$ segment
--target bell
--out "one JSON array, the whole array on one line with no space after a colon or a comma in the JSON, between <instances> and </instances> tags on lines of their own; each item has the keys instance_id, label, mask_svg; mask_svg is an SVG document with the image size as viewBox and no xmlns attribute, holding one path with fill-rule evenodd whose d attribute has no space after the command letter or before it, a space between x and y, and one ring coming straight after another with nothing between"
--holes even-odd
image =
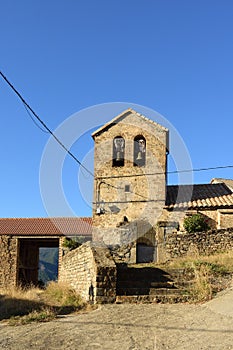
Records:
<instances>
[{"instance_id":1,"label":"bell","mask_svg":"<svg viewBox=\"0 0 233 350\"><path fill-rule=\"evenodd\" d=\"M118 150L116 157L116 161L120 161L121 159L121 155L119 151Z\"/></svg>"},{"instance_id":2,"label":"bell","mask_svg":"<svg viewBox=\"0 0 233 350\"><path fill-rule=\"evenodd\" d=\"M137 156L136 160L142 160L142 155L141 151L139 151Z\"/></svg>"}]
</instances>

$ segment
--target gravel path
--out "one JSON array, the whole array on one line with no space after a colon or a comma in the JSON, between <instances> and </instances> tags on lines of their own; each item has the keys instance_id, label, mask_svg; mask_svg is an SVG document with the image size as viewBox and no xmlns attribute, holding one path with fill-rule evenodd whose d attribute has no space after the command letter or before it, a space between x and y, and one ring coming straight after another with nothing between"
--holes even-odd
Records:
<instances>
[{"instance_id":1,"label":"gravel path","mask_svg":"<svg viewBox=\"0 0 233 350\"><path fill-rule=\"evenodd\" d=\"M233 349L233 287L226 292L222 293L215 299L205 304L199 305L178 304L174 305L147 304L133 305L128 304L120 305L104 305L89 313L62 317L52 322L12 327L0 322L0 349L14 350L18 349L23 350L27 349L36 350L70 349L75 350L99 349L114 350L155 350L171 349L208 350L213 349L220 350Z\"/></svg>"}]
</instances>

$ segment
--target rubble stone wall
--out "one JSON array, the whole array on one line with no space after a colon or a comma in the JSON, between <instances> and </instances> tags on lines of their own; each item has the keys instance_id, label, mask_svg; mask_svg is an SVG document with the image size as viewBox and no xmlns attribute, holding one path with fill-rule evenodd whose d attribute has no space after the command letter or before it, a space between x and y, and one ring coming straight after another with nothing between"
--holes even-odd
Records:
<instances>
[{"instance_id":1,"label":"rubble stone wall","mask_svg":"<svg viewBox=\"0 0 233 350\"><path fill-rule=\"evenodd\" d=\"M193 233L177 232L167 234L164 245L165 255L166 259L171 259L179 257L185 256L192 253L192 251L196 252L197 250L200 255L209 255L217 252L229 250L233 249L233 227L228 229L211 230L207 232Z\"/></svg>"},{"instance_id":2,"label":"rubble stone wall","mask_svg":"<svg viewBox=\"0 0 233 350\"><path fill-rule=\"evenodd\" d=\"M59 280L68 284L76 290L82 297L85 301L92 301L100 303L108 303L115 302L116 296L116 266L108 248L97 246L90 242L88 242L63 256L60 265Z\"/></svg>"},{"instance_id":3,"label":"rubble stone wall","mask_svg":"<svg viewBox=\"0 0 233 350\"><path fill-rule=\"evenodd\" d=\"M17 282L17 241L16 237L12 237L11 235L1 235L0 238L0 262L1 266L0 271L0 288L11 287L12 287L16 286Z\"/></svg>"}]
</instances>

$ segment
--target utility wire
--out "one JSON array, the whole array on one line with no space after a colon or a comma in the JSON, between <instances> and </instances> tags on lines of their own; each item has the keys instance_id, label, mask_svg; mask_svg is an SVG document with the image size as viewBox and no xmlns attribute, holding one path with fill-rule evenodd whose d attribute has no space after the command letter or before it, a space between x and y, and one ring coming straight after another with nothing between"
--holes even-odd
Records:
<instances>
[{"instance_id":1,"label":"utility wire","mask_svg":"<svg viewBox=\"0 0 233 350\"><path fill-rule=\"evenodd\" d=\"M22 96L10 82L4 74L0 71L1 76L16 94L19 98L23 104L27 112L30 117L40 130L44 132L48 132L65 151L88 173L95 178L94 174L78 160L78 159L63 143L52 131L34 111L30 106L24 99ZM181 170L170 171L166 172L168 174L174 174L192 172L196 172L212 170L220 169L233 168L233 165L228 165L226 166L222 166L202 168L191 169ZM134 177L145 176L160 175L164 175L165 172L154 172L156 173L138 174L130 175L112 176L96 177L96 179L102 179L121 178ZM122 189L122 187L115 186L104 181L101 182L106 184L106 185L116 189ZM41 128L35 121L31 115L31 112L36 119L40 122L44 129ZM143 198L147 198L147 197L132 191L130 192Z\"/></svg>"},{"instance_id":2,"label":"utility wire","mask_svg":"<svg viewBox=\"0 0 233 350\"><path fill-rule=\"evenodd\" d=\"M4 74L0 71L0 74L2 77L11 88L16 94L19 98L23 104L27 112L32 119L30 112L34 115L37 120L41 123L45 130L43 130L36 124L42 131L47 132L53 136L53 137L56 141L72 158L84 169L85 169L88 174L95 178L94 174L78 160L78 159L62 142L52 131L45 123L35 112L25 100L19 92L10 82ZM117 187L104 181L102 182L113 188L119 189L123 189L121 187Z\"/></svg>"},{"instance_id":3,"label":"utility wire","mask_svg":"<svg viewBox=\"0 0 233 350\"><path fill-rule=\"evenodd\" d=\"M173 171L169 171L166 173L170 174L179 173L192 172L196 172L212 170L221 169L233 168L233 165L227 165L225 166L221 166L211 167L191 169Z\"/></svg>"},{"instance_id":4,"label":"utility wire","mask_svg":"<svg viewBox=\"0 0 233 350\"><path fill-rule=\"evenodd\" d=\"M2 72L0 70L0 74L2 77L16 94L19 98L23 104L26 110L30 117L33 121L40 129L41 131L50 133L56 141L82 168L86 170L86 172L90 174L91 176L95 178L94 174L78 160L78 158L71 152L69 150L62 142L51 130L43 121L34 111L17 90L10 82ZM107 181L101 181L106 185L116 189L123 189L122 187L116 186L113 185L106 182ZM31 115L31 113L34 115L37 120L41 123L44 128L43 130L35 121ZM143 198L147 199L146 197L135 192L131 191L130 192Z\"/></svg>"},{"instance_id":5,"label":"utility wire","mask_svg":"<svg viewBox=\"0 0 233 350\"><path fill-rule=\"evenodd\" d=\"M46 129L41 128L39 124L37 123L33 117L25 104L23 104L24 107L27 113L31 119L32 121L42 132L47 133L49 132L45 130Z\"/></svg>"},{"instance_id":6,"label":"utility wire","mask_svg":"<svg viewBox=\"0 0 233 350\"><path fill-rule=\"evenodd\" d=\"M139 177L144 176L163 175L168 174L175 174L192 172L196 172L221 169L233 168L233 165L228 165L226 166L207 167L205 168L196 168L192 169L178 170L163 172L158 172L148 173L121 175L106 176L98 177L98 179L102 179L119 178Z\"/></svg>"},{"instance_id":7,"label":"utility wire","mask_svg":"<svg viewBox=\"0 0 233 350\"><path fill-rule=\"evenodd\" d=\"M72 158L84 169L92 176L94 177L94 174L80 162L76 156L71 152L69 150L62 142L51 130L43 121L34 111L30 106L24 99L22 96L10 82L2 72L0 70L0 74L2 77L16 94L24 105L24 106L28 107L27 108L43 126L46 131L51 134L56 141Z\"/></svg>"}]
</instances>

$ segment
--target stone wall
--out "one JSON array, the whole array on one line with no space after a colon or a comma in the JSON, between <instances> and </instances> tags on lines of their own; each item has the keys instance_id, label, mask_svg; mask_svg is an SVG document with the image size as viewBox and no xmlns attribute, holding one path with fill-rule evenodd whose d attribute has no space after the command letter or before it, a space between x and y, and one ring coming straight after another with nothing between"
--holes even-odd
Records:
<instances>
[{"instance_id":1,"label":"stone wall","mask_svg":"<svg viewBox=\"0 0 233 350\"><path fill-rule=\"evenodd\" d=\"M233 210L231 209L219 209L218 212L218 228L228 228L233 227Z\"/></svg>"},{"instance_id":2,"label":"stone wall","mask_svg":"<svg viewBox=\"0 0 233 350\"><path fill-rule=\"evenodd\" d=\"M224 251L233 249L233 228L226 229L212 230L207 232L195 233L190 233L180 232L167 234L164 245L164 259L171 259L179 257L185 256L193 251L197 251L201 255L209 255L220 251Z\"/></svg>"},{"instance_id":3,"label":"stone wall","mask_svg":"<svg viewBox=\"0 0 233 350\"><path fill-rule=\"evenodd\" d=\"M68 284L76 290L86 301L90 300L96 302L103 303L107 302L108 303L114 302L116 298L116 265L108 249L109 248L98 246L90 242L87 242L78 248L64 255L60 263L59 280Z\"/></svg>"},{"instance_id":4,"label":"stone wall","mask_svg":"<svg viewBox=\"0 0 233 350\"><path fill-rule=\"evenodd\" d=\"M18 251L17 244L17 240L16 238L9 235L1 235L0 238L0 262L1 266L0 271L0 288L2 288L16 286L17 282L17 249Z\"/></svg>"}]
</instances>

